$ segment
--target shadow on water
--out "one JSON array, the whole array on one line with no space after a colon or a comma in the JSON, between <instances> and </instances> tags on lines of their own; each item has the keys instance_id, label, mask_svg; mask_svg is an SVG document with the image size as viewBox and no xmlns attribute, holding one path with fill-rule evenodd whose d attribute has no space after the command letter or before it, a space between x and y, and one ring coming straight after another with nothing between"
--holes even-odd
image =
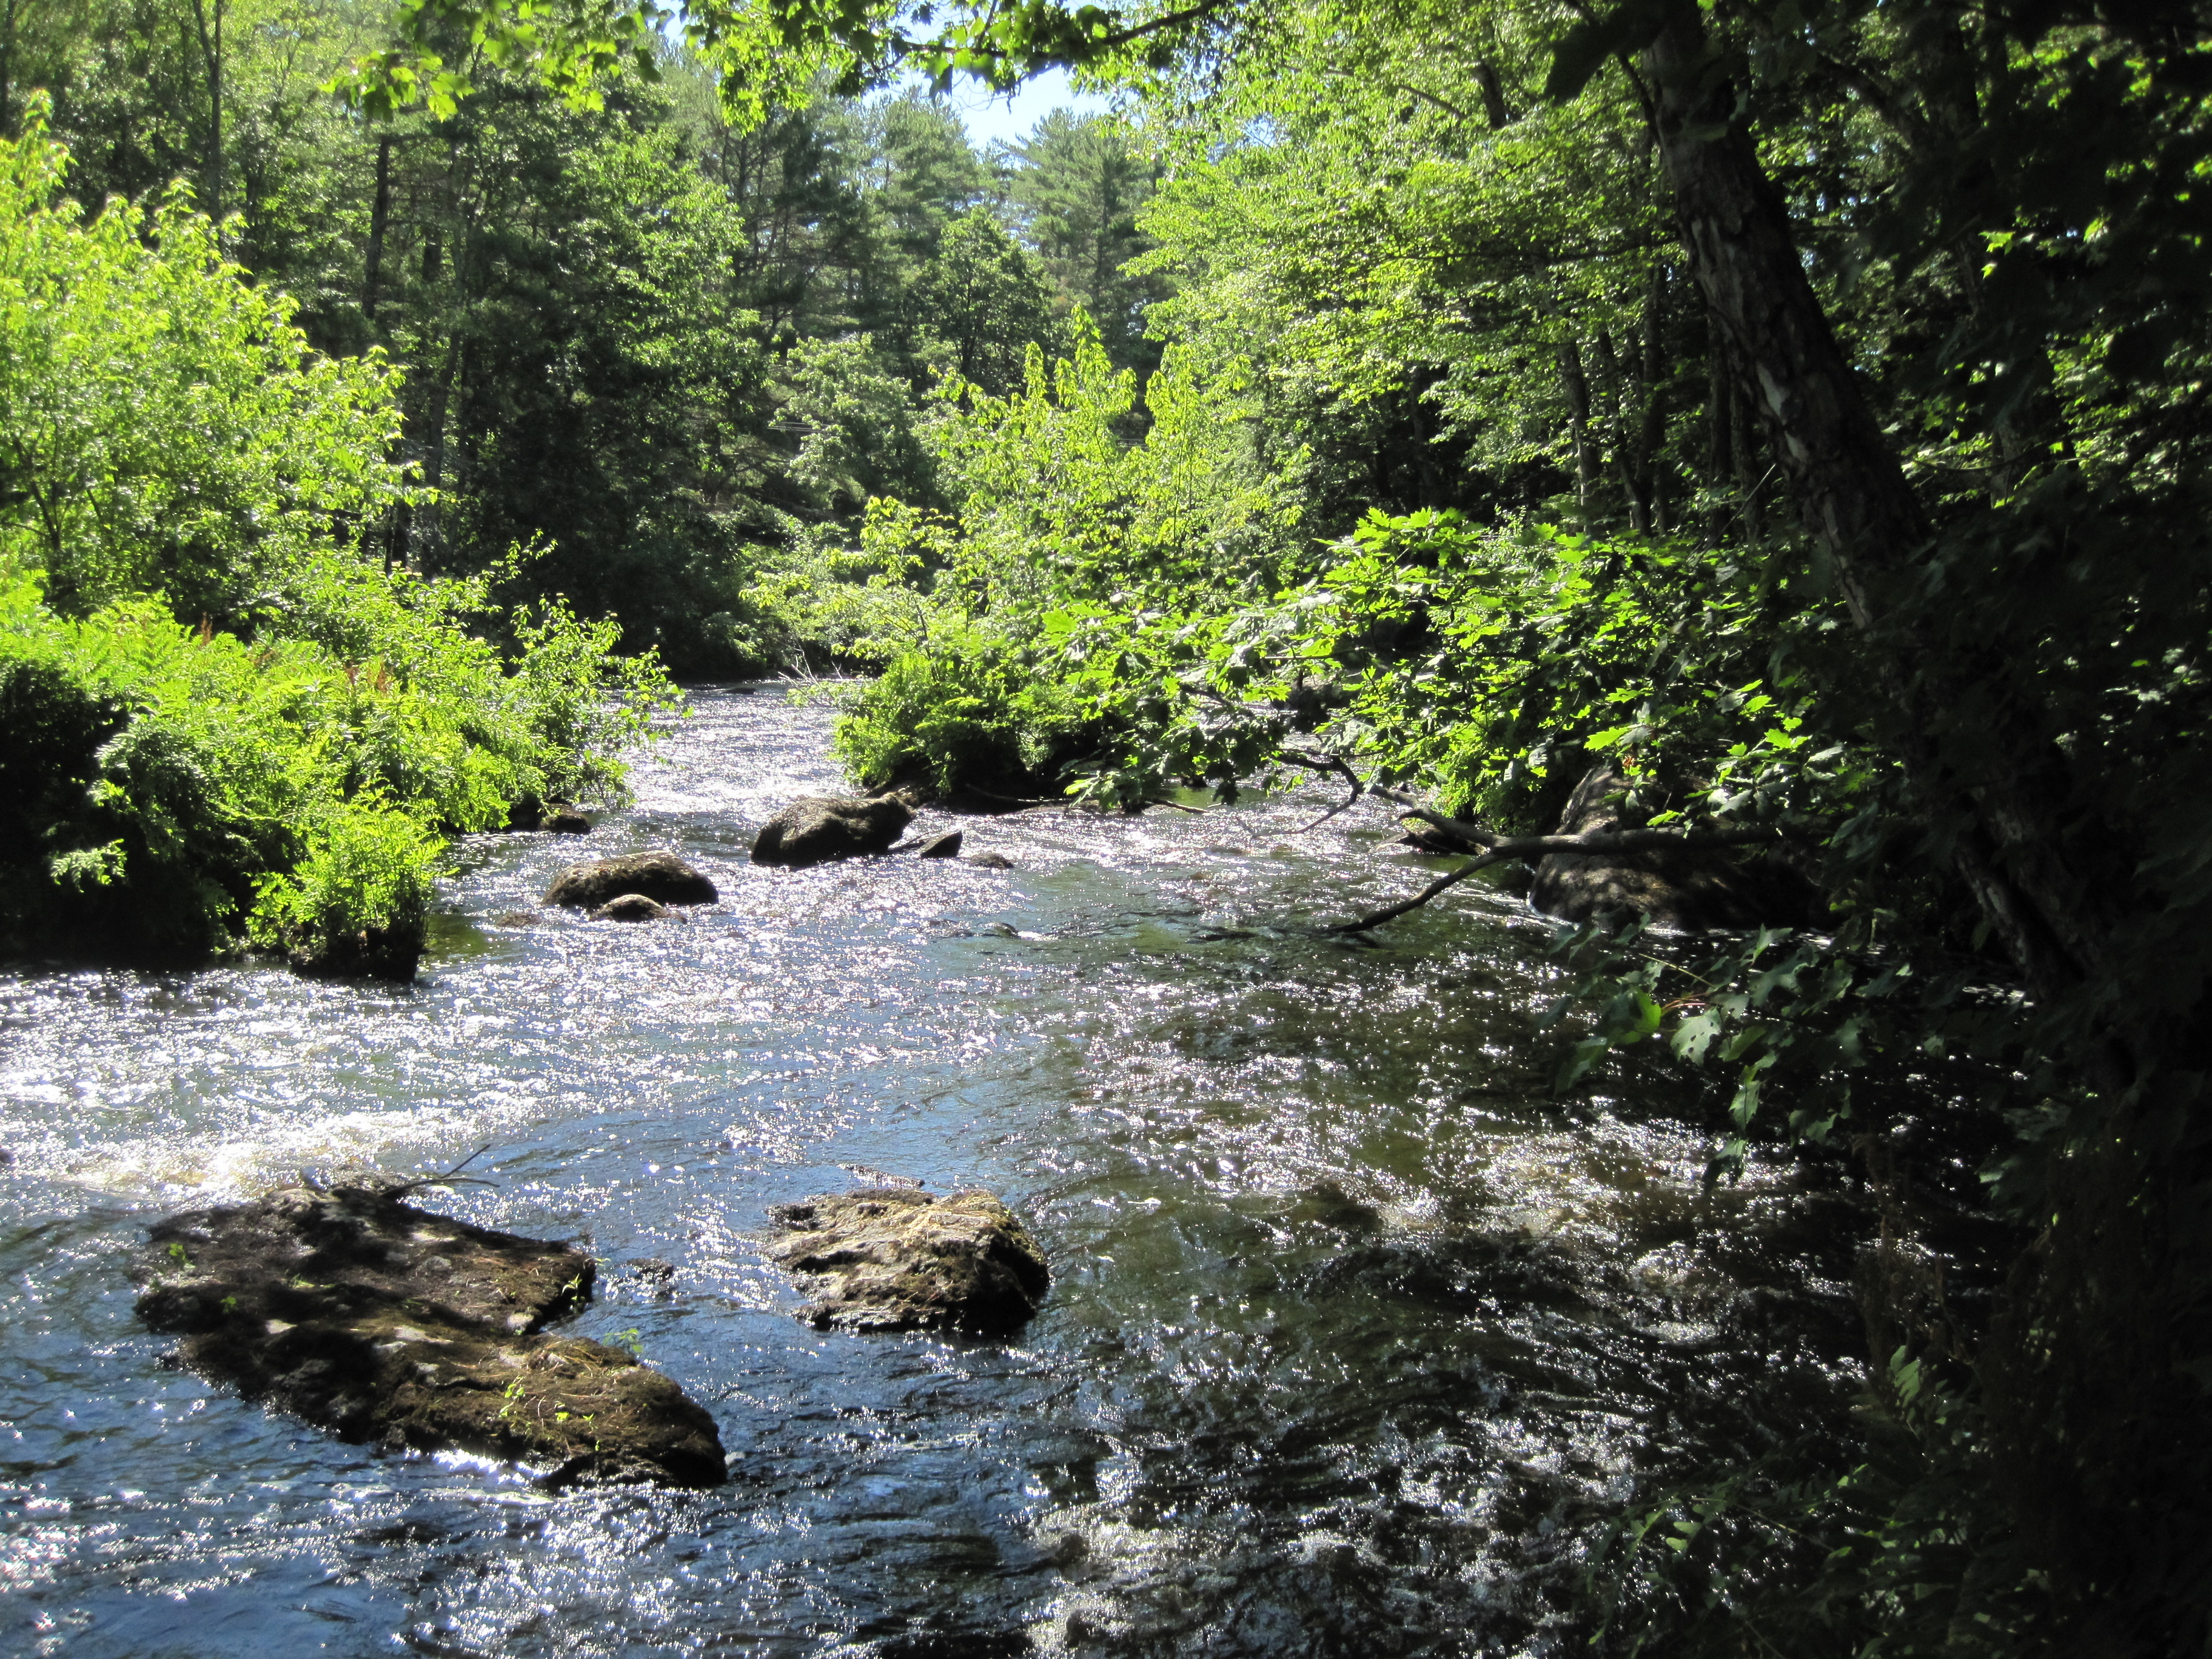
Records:
<instances>
[{"instance_id":1,"label":"shadow on water","mask_svg":"<svg viewBox=\"0 0 2212 1659\"><path fill-rule=\"evenodd\" d=\"M1835 1419L1855 1383L1847 1268L1861 1222L1850 1194L1817 1169L1755 1165L1739 1186L1705 1188L1706 1138L1668 1097L1552 1099L1543 930L1505 893L1470 890L1358 946L1314 937L1306 926L1410 891L1428 869L1352 813L1308 836L1310 801L1109 822L1031 812L966 822L969 846L1009 855L1012 871L913 860L757 872L744 860L751 829L791 794L832 785L823 711L734 690L708 693L591 840L524 835L471 842L444 890L422 979L408 989L317 985L270 969L15 971L0 979L0 1261L7 1344L0 1376L0 1647L75 1656L284 1654L1224 1655L1559 1654L1582 1648L1568 1595L1595 1529L1653 1479ZM155 1215L350 1163L412 1174L445 1168L483 1142L496 1189L456 1189L438 1207L519 1232L583 1238L611 1267L583 1334L636 1330L646 1353L716 1413L732 1479L710 1493L535 1492L524 1473L461 1459L377 1455L245 1405L172 1368L132 1318L122 1263ZM819 1334L751 1243L768 1204L848 1184L848 1166L999 1191L1028 1216L1057 1273L1048 1307L1015 1345ZM535 905L561 863L649 845L675 846L720 883L724 901L682 924L599 925ZM647 1256L675 1264L672 1285L620 1270Z\"/></svg>"}]
</instances>

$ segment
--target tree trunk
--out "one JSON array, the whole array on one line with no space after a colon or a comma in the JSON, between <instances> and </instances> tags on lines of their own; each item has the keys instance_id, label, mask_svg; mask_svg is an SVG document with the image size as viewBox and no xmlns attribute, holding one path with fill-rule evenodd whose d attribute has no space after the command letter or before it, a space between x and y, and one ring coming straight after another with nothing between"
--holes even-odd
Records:
<instances>
[{"instance_id":1,"label":"tree trunk","mask_svg":"<svg viewBox=\"0 0 2212 1659\"><path fill-rule=\"evenodd\" d=\"M1734 381L1719 322L1708 309L1707 320L1709 475L1716 495L1727 489L1735 474L1735 445L1734 412ZM1717 545L1726 538L1730 514L1724 506L1714 505L1708 512L1706 527L1707 538Z\"/></svg>"},{"instance_id":2,"label":"tree trunk","mask_svg":"<svg viewBox=\"0 0 2212 1659\"><path fill-rule=\"evenodd\" d=\"M1607 401L1614 469L1620 482L1632 532L1643 535L1652 528L1644 481L1641 473L1635 433L1632 431L1626 405L1638 386L1638 376L1623 357L1614 346L1609 330L1601 329L1596 341L1612 392Z\"/></svg>"},{"instance_id":3,"label":"tree trunk","mask_svg":"<svg viewBox=\"0 0 2212 1659\"><path fill-rule=\"evenodd\" d=\"M222 107L222 36L225 0L193 0L193 15L207 78L210 115L208 147L204 172L205 198L202 208L210 218L221 222L224 178Z\"/></svg>"},{"instance_id":4,"label":"tree trunk","mask_svg":"<svg viewBox=\"0 0 2212 1659\"><path fill-rule=\"evenodd\" d=\"M1574 450L1578 508L1586 527L1593 510L1597 465L1590 435L1590 395L1577 342L1570 341L1560 348L1562 383L1570 410L1570 430Z\"/></svg>"},{"instance_id":5,"label":"tree trunk","mask_svg":"<svg viewBox=\"0 0 2212 1659\"><path fill-rule=\"evenodd\" d=\"M1698 13L1680 12L1645 55L1656 85L1660 147L1693 274L1752 381L1752 403L1809 532L1832 559L1839 586L1857 626L1881 639L1895 660L1904 760L1911 783L1933 808L1964 811L1975 830L1955 841L1953 863L2033 989L2047 999L2112 967L2108 923L2061 859L2048 805L2032 791L2051 759L2017 725L1975 733L1971 775L1936 741L1948 714L1988 701L1966 695L1970 679L1892 605L1911 589L1932 529L1835 338L1792 241L1785 208L1733 117L1734 100L1707 49Z\"/></svg>"},{"instance_id":6,"label":"tree trunk","mask_svg":"<svg viewBox=\"0 0 2212 1659\"><path fill-rule=\"evenodd\" d=\"M1660 455L1664 442L1665 416L1662 386L1666 368L1664 332L1667 293L1667 270L1664 263L1655 264L1644 311L1639 376L1644 404L1637 444L1636 469L1650 530L1663 536L1669 528L1666 496L1661 482Z\"/></svg>"},{"instance_id":7,"label":"tree trunk","mask_svg":"<svg viewBox=\"0 0 2212 1659\"><path fill-rule=\"evenodd\" d=\"M365 319L373 330L376 321L391 198L391 165L393 138L388 134L379 137L375 190L367 253L362 308Z\"/></svg>"},{"instance_id":8,"label":"tree trunk","mask_svg":"<svg viewBox=\"0 0 2212 1659\"><path fill-rule=\"evenodd\" d=\"M0 6L0 136L12 142L18 135L13 105L13 72L20 0L5 0Z\"/></svg>"}]
</instances>

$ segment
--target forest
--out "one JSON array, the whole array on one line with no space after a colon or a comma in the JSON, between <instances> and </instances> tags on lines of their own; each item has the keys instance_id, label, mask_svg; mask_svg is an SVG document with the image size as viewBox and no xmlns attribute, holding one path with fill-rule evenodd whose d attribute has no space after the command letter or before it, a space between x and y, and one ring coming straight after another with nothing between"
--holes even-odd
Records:
<instances>
[{"instance_id":1,"label":"forest","mask_svg":"<svg viewBox=\"0 0 2212 1659\"><path fill-rule=\"evenodd\" d=\"M0 715L6 945L36 951L63 932L137 951L279 950L313 972L408 969L447 842L561 803L621 796L623 753L685 684L789 677L837 703L836 755L858 787L1119 813L1313 783L1390 803L1449 866L1422 896L1534 860L1593 780L1610 815L1577 844L1755 871L1767 908L1715 932L1662 930L1630 906L1559 926L1556 1087L1662 1076L1703 1101L1718 1183L1777 1147L1850 1168L1884 1218L1851 1290L1866 1328L1863 1401L1849 1433L1781 1442L1621 1509L1574 1615L1601 1652L2159 1656L2212 1651L2212 11L2169 0L1754 0L1433 5L1424 0L1200 0L1192 5L911 8L617 0L6 0L1 22ZM940 92L1060 69L1111 106L978 149Z\"/></svg>"}]
</instances>

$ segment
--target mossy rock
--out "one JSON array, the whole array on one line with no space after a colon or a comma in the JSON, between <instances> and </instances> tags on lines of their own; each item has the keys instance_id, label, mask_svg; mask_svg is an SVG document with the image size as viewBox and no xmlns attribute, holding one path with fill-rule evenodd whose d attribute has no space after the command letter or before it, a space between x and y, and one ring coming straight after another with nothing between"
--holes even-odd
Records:
<instances>
[{"instance_id":1,"label":"mossy rock","mask_svg":"<svg viewBox=\"0 0 2212 1659\"><path fill-rule=\"evenodd\" d=\"M988 1193L970 1190L937 1200L908 1188L878 1188L808 1199L770 1211L781 1232L765 1249L771 1261L809 1279L817 1293L799 1316L818 1328L863 1331L938 1330L1002 1336L1018 1329L1042 1303L1051 1279L1042 1253L1010 1208Z\"/></svg>"},{"instance_id":2,"label":"mossy rock","mask_svg":"<svg viewBox=\"0 0 2212 1659\"><path fill-rule=\"evenodd\" d=\"M182 1361L198 1373L349 1439L419 1450L457 1449L544 1466L546 1485L640 1480L691 1488L720 1485L726 1472L714 1422L672 1382L625 1350L585 1339L542 1334L543 1327L587 1302L595 1276L592 1258L574 1249L473 1226L404 1203L403 1188L349 1185L325 1190L302 1185L240 1206L187 1212L159 1223L136 1270L138 1314L153 1330L180 1334Z\"/></svg>"},{"instance_id":3,"label":"mossy rock","mask_svg":"<svg viewBox=\"0 0 2212 1659\"><path fill-rule=\"evenodd\" d=\"M663 905L712 903L720 896L714 882L670 851L657 850L572 865L557 874L544 896L545 904L594 909L623 895L638 894Z\"/></svg>"}]
</instances>

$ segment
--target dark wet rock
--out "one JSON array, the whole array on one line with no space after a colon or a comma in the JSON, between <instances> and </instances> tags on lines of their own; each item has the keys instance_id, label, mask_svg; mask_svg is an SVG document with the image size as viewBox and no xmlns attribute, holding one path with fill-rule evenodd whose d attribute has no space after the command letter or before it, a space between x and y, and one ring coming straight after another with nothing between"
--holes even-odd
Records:
<instances>
[{"instance_id":1,"label":"dark wet rock","mask_svg":"<svg viewBox=\"0 0 2212 1659\"><path fill-rule=\"evenodd\" d=\"M677 914L641 893L624 893L589 912L589 920L625 922L641 922L670 918Z\"/></svg>"},{"instance_id":2,"label":"dark wet rock","mask_svg":"<svg viewBox=\"0 0 2212 1659\"><path fill-rule=\"evenodd\" d=\"M770 1212L781 1231L765 1248L770 1261L811 1280L815 1295L799 1316L817 1328L858 1331L939 1330L1005 1335L1018 1328L1040 1305L1049 1286L1049 1273L1041 1252L1017 1218L999 1200L977 1190L937 1199L906 1188L873 1188L775 1206Z\"/></svg>"},{"instance_id":3,"label":"dark wet rock","mask_svg":"<svg viewBox=\"0 0 2212 1659\"><path fill-rule=\"evenodd\" d=\"M1813 925L1819 914L1818 893L1806 878L1775 856L1747 856L1717 848L1693 853L1667 850L1632 854L1552 854L1538 862L1528 896L1534 908L1547 915L1580 922L1609 908L1638 912L1656 922L1693 931ZM1580 835L1641 827L1644 818L1622 801L1629 786L1611 767L1599 766L1584 776L1571 796L1555 833Z\"/></svg>"},{"instance_id":4,"label":"dark wet rock","mask_svg":"<svg viewBox=\"0 0 2212 1659\"><path fill-rule=\"evenodd\" d=\"M536 926L540 919L535 913L524 911L512 911L501 915L496 920L495 925L507 927L525 927Z\"/></svg>"},{"instance_id":5,"label":"dark wet rock","mask_svg":"<svg viewBox=\"0 0 2212 1659\"><path fill-rule=\"evenodd\" d=\"M538 831L562 834L586 834L592 829L591 820L569 802L543 802L534 796L526 796L510 807L506 828L511 831Z\"/></svg>"},{"instance_id":6,"label":"dark wet rock","mask_svg":"<svg viewBox=\"0 0 2212 1659\"><path fill-rule=\"evenodd\" d=\"M878 797L805 797L794 801L761 828L751 850L751 860L757 864L799 866L846 858L884 853L896 842L914 815L907 801L895 795Z\"/></svg>"},{"instance_id":7,"label":"dark wet rock","mask_svg":"<svg viewBox=\"0 0 2212 1659\"><path fill-rule=\"evenodd\" d=\"M671 1262L657 1258L641 1258L623 1263L616 1274L635 1293L656 1298L666 1298L673 1294L676 1268Z\"/></svg>"},{"instance_id":8,"label":"dark wet rock","mask_svg":"<svg viewBox=\"0 0 2212 1659\"><path fill-rule=\"evenodd\" d=\"M940 834L925 841L916 848L915 856L923 859L956 859L960 854L963 841L963 832L956 830Z\"/></svg>"},{"instance_id":9,"label":"dark wet rock","mask_svg":"<svg viewBox=\"0 0 2212 1659\"><path fill-rule=\"evenodd\" d=\"M1015 867L1012 860L1002 854L990 851L963 854L960 861L971 866L1002 870L1010 870Z\"/></svg>"},{"instance_id":10,"label":"dark wet rock","mask_svg":"<svg viewBox=\"0 0 2212 1659\"><path fill-rule=\"evenodd\" d=\"M182 1335L181 1359L196 1372L349 1439L425 1450L450 1449L554 1466L547 1484L643 1480L682 1486L710 1487L726 1478L723 1454L713 1419L673 1382L626 1351L584 1339L542 1334L543 1327L587 1302L595 1274L591 1256L569 1247L475 1227L406 1204L404 1187L287 1188L249 1205L184 1212L158 1224L133 1275L142 1288L137 1310L150 1328Z\"/></svg>"},{"instance_id":11,"label":"dark wet rock","mask_svg":"<svg viewBox=\"0 0 2212 1659\"><path fill-rule=\"evenodd\" d=\"M419 922L387 928L374 928L332 936L296 939L287 945L284 957L294 971L307 977L331 979L378 979L404 982L414 979L424 944L424 927Z\"/></svg>"},{"instance_id":12,"label":"dark wet rock","mask_svg":"<svg viewBox=\"0 0 2212 1659\"><path fill-rule=\"evenodd\" d=\"M720 896L713 882L670 851L657 850L569 866L556 876L544 896L546 904L593 909L624 895L639 895L662 904L711 903Z\"/></svg>"}]
</instances>

